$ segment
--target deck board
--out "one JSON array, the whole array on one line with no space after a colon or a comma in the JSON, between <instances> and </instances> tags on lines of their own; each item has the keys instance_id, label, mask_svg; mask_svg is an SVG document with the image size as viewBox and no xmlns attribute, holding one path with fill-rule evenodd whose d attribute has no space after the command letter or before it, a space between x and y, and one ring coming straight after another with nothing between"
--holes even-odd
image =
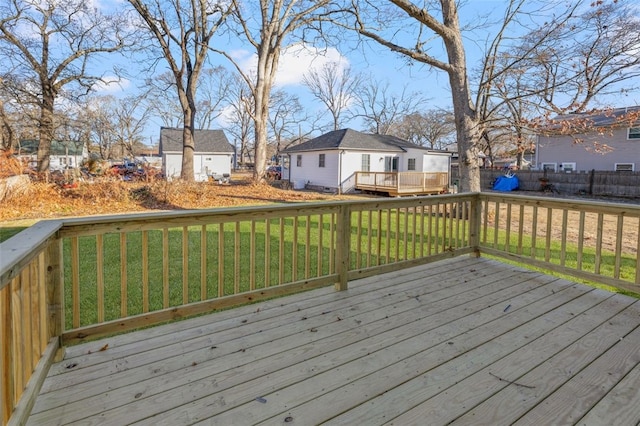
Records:
<instances>
[{"instance_id":1,"label":"deck board","mask_svg":"<svg viewBox=\"0 0 640 426\"><path fill-rule=\"evenodd\" d=\"M631 424L639 421L637 380L640 375L640 305L633 299L486 259L461 257L349 283L349 291L337 292L328 287L71 347L62 362L51 367L28 424L212 424L322 424L424 424L426 418L429 424L542 424L553 422L571 423L583 418L587 424Z\"/></svg>"}]
</instances>

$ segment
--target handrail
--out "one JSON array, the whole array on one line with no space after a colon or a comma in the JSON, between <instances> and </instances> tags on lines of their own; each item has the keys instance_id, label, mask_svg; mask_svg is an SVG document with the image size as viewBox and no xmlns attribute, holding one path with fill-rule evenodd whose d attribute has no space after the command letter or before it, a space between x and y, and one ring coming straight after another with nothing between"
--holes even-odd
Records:
<instances>
[{"instance_id":1,"label":"handrail","mask_svg":"<svg viewBox=\"0 0 640 426\"><path fill-rule=\"evenodd\" d=\"M490 254L575 277L604 284L640 295L640 236L640 205L614 203L492 193L483 193L479 195L482 210L480 251Z\"/></svg>"},{"instance_id":2,"label":"handrail","mask_svg":"<svg viewBox=\"0 0 640 426\"><path fill-rule=\"evenodd\" d=\"M347 289L348 281L459 255L484 253L607 284L639 293L640 207L634 205L601 203L496 193L468 194L291 204L77 218L43 221L0 244L0 424L25 420L49 365L61 345L244 303L332 284L339 290Z\"/></svg>"}]
</instances>

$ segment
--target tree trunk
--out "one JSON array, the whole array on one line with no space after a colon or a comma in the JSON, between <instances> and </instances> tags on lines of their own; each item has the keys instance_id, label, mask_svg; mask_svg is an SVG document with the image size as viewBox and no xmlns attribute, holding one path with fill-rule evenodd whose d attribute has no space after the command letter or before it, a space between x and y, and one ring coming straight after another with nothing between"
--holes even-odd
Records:
<instances>
[{"instance_id":1,"label":"tree trunk","mask_svg":"<svg viewBox=\"0 0 640 426\"><path fill-rule=\"evenodd\" d=\"M180 176L182 180L190 182L195 181L194 158L195 147L194 134L194 122L193 115L190 110L185 112L185 125L183 129L183 150L181 170ZM189 121L187 125L187 117Z\"/></svg>"},{"instance_id":2,"label":"tree trunk","mask_svg":"<svg viewBox=\"0 0 640 426\"><path fill-rule=\"evenodd\" d=\"M452 31L443 38L447 52L450 68L447 70L451 87L454 118L457 130L457 140L459 156L460 192L480 192L479 143L482 132L480 126L480 122L471 101L471 93L468 80L465 54L462 36L458 23L457 12L454 5L446 13Z\"/></svg>"},{"instance_id":3,"label":"tree trunk","mask_svg":"<svg viewBox=\"0 0 640 426\"><path fill-rule=\"evenodd\" d=\"M191 78L198 79L192 74L185 90L179 88L179 96L181 105L184 111L183 144L183 150L181 170L180 176L182 180L189 182L195 181L194 159L195 145L194 131L195 127L195 97L193 91L193 87L191 84Z\"/></svg>"},{"instance_id":4,"label":"tree trunk","mask_svg":"<svg viewBox=\"0 0 640 426\"><path fill-rule=\"evenodd\" d=\"M50 165L50 152L54 130L54 96L46 91L43 91L43 102L40 114L39 143L37 157L37 171L41 173L45 173L49 171Z\"/></svg>"}]
</instances>

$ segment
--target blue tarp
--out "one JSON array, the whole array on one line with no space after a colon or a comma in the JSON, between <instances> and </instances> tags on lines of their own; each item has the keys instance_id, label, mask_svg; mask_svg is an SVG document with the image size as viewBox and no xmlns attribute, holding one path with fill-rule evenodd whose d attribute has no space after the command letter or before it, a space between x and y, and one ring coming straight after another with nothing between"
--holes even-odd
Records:
<instances>
[{"instance_id":1,"label":"blue tarp","mask_svg":"<svg viewBox=\"0 0 640 426\"><path fill-rule=\"evenodd\" d=\"M508 191L519 190L519 180L516 175L508 176L504 175L498 177L495 181L492 189L494 190L507 192Z\"/></svg>"}]
</instances>

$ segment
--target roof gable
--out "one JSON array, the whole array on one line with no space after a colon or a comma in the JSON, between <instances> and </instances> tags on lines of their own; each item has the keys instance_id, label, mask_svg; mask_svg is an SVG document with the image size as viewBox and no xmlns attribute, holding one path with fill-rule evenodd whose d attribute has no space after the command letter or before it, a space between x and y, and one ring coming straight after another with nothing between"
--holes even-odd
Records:
<instances>
[{"instance_id":1,"label":"roof gable","mask_svg":"<svg viewBox=\"0 0 640 426\"><path fill-rule=\"evenodd\" d=\"M195 153L234 153L234 147L229 142L223 130L196 129L194 132ZM161 127L159 152L183 152L183 129L179 128L169 128Z\"/></svg>"},{"instance_id":2,"label":"roof gable","mask_svg":"<svg viewBox=\"0 0 640 426\"><path fill-rule=\"evenodd\" d=\"M404 152L408 148L414 148L419 149L424 148L401 139L394 136L386 135L364 133L349 129L342 129L329 132L310 140L283 150L284 153L325 150L344 149L399 152Z\"/></svg>"}]
</instances>

